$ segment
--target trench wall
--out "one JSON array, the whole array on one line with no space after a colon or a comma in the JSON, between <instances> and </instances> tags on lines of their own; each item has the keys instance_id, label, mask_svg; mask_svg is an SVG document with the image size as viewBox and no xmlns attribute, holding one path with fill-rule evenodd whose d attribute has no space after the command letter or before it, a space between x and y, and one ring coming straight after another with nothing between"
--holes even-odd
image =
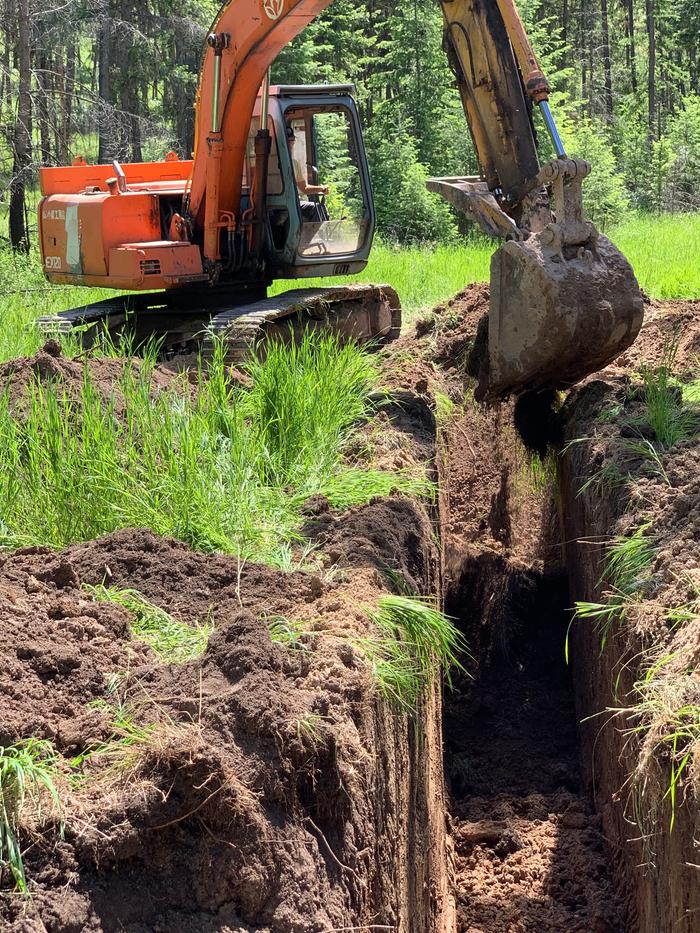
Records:
<instances>
[{"instance_id":1,"label":"trench wall","mask_svg":"<svg viewBox=\"0 0 700 933\"><path fill-rule=\"evenodd\" d=\"M628 933L696 933L700 928L700 876L699 869L700 812L696 800L687 799L677 809L674 828L669 832L671 813L669 802L657 800L658 812L650 813L650 799L640 802L630 791L629 777L639 759L639 743L625 731L625 720L602 712L620 706L640 675L638 660L644 645L630 633L613 629L602 652L600 636L588 619L573 624L570 633L570 654L573 671L577 715L580 725L583 774L602 818L605 835L612 850L617 886L625 905ZM571 604L575 601L602 602L600 579L604 549L620 514L615 490L601 496L593 487L580 491L590 470L585 445L572 445L560 459L560 499L565 561L569 576Z\"/></svg>"}]
</instances>

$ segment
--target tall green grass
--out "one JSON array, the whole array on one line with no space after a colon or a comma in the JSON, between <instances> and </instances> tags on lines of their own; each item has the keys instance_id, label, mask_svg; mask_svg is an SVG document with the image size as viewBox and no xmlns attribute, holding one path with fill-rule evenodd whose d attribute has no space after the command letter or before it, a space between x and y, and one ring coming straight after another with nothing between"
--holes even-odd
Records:
<instances>
[{"instance_id":1,"label":"tall green grass","mask_svg":"<svg viewBox=\"0 0 700 933\"><path fill-rule=\"evenodd\" d=\"M425 600L402 595L390 595L379 598L376 609L369 610L368 615L379 633L362 641L359 646L363 651L380 694L400 710L414 716L426 686L442 671L450 685L452 669L464 670L461 659L469 656L467 645L462 635L450 619Z\"/></svg>"},{"instance_id":2,"label":"tall green grass","mask_svg":"<svg viewBox=\"0 0 700 933\"><path fill-rule=\"evenodd\" d=\"M700 214L649 215L632 215L624 222L617 225L606 232L629 260L643 289L651 296L662 299L681 298L700 298Z\"/></svg>"},{"instance_id":3,"label":"tall green grass","mask_svg":"<svg viewBox=\"0 0 700 933\"><path fill-rule=\"evenodd\" d=\"M17 891L27 895L28 889L19 834L21 820L29 809L38 819L41 815L43 801L47 798L55 810L60 813L61 805L55 782L58 758L50 741L33 738L29 738L8 746L0 747L0 881L4 881L5 872L9 873Z\"/></svg>"},{"instance_id":4,"label":"tall green grass","mask_svg":"<svg viewBox=\"0 0 700 933\"><path fill-rule=\"evenodd\" d=\"M127 365L115 388L122 397L118 414L114 398L103 399L86 368L78 398L70 396L60 384L34 382L18 411L12 409L7 392L0 400L0 530L4 545L41 544L60 547L74 541L90 540L121 527L150 527L155 533L174 536L200 550L239 553L244 557L284 564L290 544L299 537L300 509L307 497L328 487L334 500L366 501L386 487L386 475L368 472L364 478L343 464L343 451L359 420L370 412L369 393L378 375L373 360L354 345L341 346L334 336L307 335L296 349L270 344L265 362L251 361L247 368L253 378L251 388L238 387L231 380L219 347L205 375L201 371L194 390L184 376L169 391L152 392L149 362L139 367ZM413 479L394 474L391 486L415 491Z\"/></svg>"},{"instance_id":5,"label":"tall green grass","mask_svg":"<svg viewBox=\"0 0 700 933\"><path fill-rule=\"evenodd\" d=\"M302 285L325 286L344 281L383 283L393 286L400 296L404 316L408 319L446 300L470 283L488 281L491 255L498 244L476 234L458 244L399 246L375 241L367 268L363 272L345 277L286 281L282 280L272 284L271 295Z\"/></svg>"}]
</instances>

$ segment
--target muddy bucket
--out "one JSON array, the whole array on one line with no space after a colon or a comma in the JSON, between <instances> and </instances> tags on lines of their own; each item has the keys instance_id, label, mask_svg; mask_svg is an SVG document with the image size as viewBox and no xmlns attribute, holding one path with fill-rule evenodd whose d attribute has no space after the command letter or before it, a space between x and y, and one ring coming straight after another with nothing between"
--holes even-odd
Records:
<instances>
[{"instance_id":1,"label":"muddy bucket","mask_svg":"<svg viewBox=\"0 0 700 933\"><path fill-rule=\"evenodd\" d=\"M610 363L635 340L643 321L643 303L638 284L630 265L617 248L590 225L591 237L584 245L564 246L555 223L542 232L530 235L526 241L507 241L491 258L491 299L487 330L482 326L472 356L470 371L479 380L475 394L478 400L496 399L514 393L552 388L567 388Z\"/></svg>"}]
</instances>

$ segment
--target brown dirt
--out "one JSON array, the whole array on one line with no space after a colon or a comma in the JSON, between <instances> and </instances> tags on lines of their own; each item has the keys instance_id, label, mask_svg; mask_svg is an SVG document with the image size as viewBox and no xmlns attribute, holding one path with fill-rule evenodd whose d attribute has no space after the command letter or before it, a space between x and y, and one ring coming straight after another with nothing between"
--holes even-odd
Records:
<instances>
[{"instance_id":1,"label":"brown dirt","mask_svg":"<svg viewBox=\"0 0 700 933\"><path fill-rule=\"evenodd\" d=\"M591 801L580 786L577 734L572 685L563 654L569 599L561 560L555 505L534 480L514 423L515 406L509 402L486 408L474 403L471 379L464 384L464 374L477 326L488 308L488 287L481 285L468 288L417 325L417 337L405 336L393 349L396 375L427 393L447 395L455 404L451 418L439 425L441 505L446 611L458 620L473 653L469 677L457 678L454 691L445 694L445 769L450 791L458 933L591 933L618 933L622 928L620 906L608 876L607 846Z\"/></svg>"},{"instance_id":2,"label":"brown dirt","mask_svg":"<svg viewBox=\"0 0 700 933\"><path fill-rule=\"evenodd\" d=\"M23 828L32 901L0 893L0 924L11 933L117 933L319 933L378 924L403 932L428 933L447 896L427 865L440 862L440 838L425 830L442 808L442 782L430 717L439 713L439 700L430 699L420 736L374 699L370 676L355 643L368 629L363 608L392 587L386 569L397 571L421 594L444 592L446 610L458 620L474 654L445 703L445 767L449 794L458 933L619 933L640 929L636 874L628 867L615 876L630 890L620 899L610 869L627 858L613 800L625 778L615 736L600 744L613 767L593 796L587 768L581 769L577 721L582 718L581 683L592 690L596 713L611 700L598 689L611 671L577 673L578 709L563 652L569 605L582 593L576 578L568 591L555 506L546 484L535 483L516 429L514 405L477 406L464 369L489 297L486 286L471 286L382 353L384 376L394 398L366 428L358 447L371 465L411 470L430 462L440 483L441 549L437 553L435 512L395 495L339 515L321 496L307 502L305 532L317 546L313 572L286 573L220 556L202 555L143 529L125 531L63 550L25 549L0 558L0 618L5 636L0 647L0 745L29 735L50 738L62 755L73 756L111 737L116 702L126 702L138 724L151 728L147 742L121 754L116 770L100 755L87 764L88 784L60 783L65 806L64 838L59 837L56 815ZM567 497L589 511L568 537L607 533L625 504L622 531L653 506L659 546L653 568L658 606L629 620L638 645L658 636L661 617L690 585L674 576L680 556L689 573L700 573L697 444L687 444L665 463L671 487L649 475L637 478L627 502ZM590 445L572 447L576 477L586 477L604 462L624 455L623 421L640 413L629 391L629 368L660 359L659 345L682 323L677 365L689 372L698 350L697 303L653 303L639 343L616 366L578 391L566 411L568 437L592 435ZM125 612L90 600L80 585L104 582L136 589L186 624L215 624L204 657L185 666L166 665L130 635ZM69 393L82 384L82 363L61 360L50 345L30 359L0 367L0 380L18 400L36 373L63 381ZM299 624L305 633L295 649L271 641L268 622L277 616ZM100 391L109 398L124 364L112 359L89 364ZM625 406L621 421L598 421L599 412L614 403ZM696 651L695 629L681 627L674 636ZM154 391L171 386L173 374L156 369ZM584 760L593 756L592 732L584 730ZM680 873L661 851L659 871ZM678 896L686 911L690 895L681 885Z\"/></svg>"},{"instance_id":3,"label":"brown dirt","mask_svg":"<svg viewBox=\"0 0 700 933\"><path fill-rule=\"evenodd\" d=\"M69 398L79 398L84 382L85 366L88 366L92 385L105 401L113 399L117 416L122 412L123 400L119 387L119 381L128 365L137 376L143 370L143 362L136 357L128 362L114 358L101 358L69 359L62 356L60 345L51 339L38 351L30 357L14 359L0 365L0 391L8 391L10 404L14 407L25 399L37 380L59 386ZM161 365L154 367L150 375L150 384L153 393L170 388L178 377L174 372Z\"/></svg>"},{"instance_id":4,"label":"brown dirt","mask_svg":"<svg viewBox=\"0 0 700 933\"><path fill-rule=\"evenodd\" d=\"M631 929L646 933L696 933L700 914L700 891L697 884L698 840L700 836L700 773L697 743L678 791L674 830L670 833L670 801L664 796L669 780L668 758L658 740L672 731L664 713L700 697L700 602L700 438L697 434L660 454L660 468L629 446L643 438L654 442L653 432L644 421L644 407L635 372L641 364L659 365L671 340L679 341L673 369L680 378L697 377L700 342L700 302L652 302L647 321L636 345L623 358L573 393L564 409L566 441L573 441L562 460L562 494L565 502L567 558L573 593L581 600L606 602L610 582L601 579L606 551L612 535L628 536L646 524L646 536L655 550L651 564L640 574L638 589L623 619L615 622L604 651L600 652L600 633L584 619L572 629L572 654L576 678L578 716L582 719L606 709L628 710L640 701L635 686L655 662L661 661L657 682L666 686L665 702L653 717L638 718L627 711L588 721L581 727L587 780L596 790L606 834L618 842L619 856L615 863ZM685 606L684 618L669 617L669 610ZM641 725L649 731L631 735L627 730Z\"/></svg>"},{"instance_id":5,"label":"brown dirt","mask_svg":"<svg viewBox=\"0 0 700 933\"><path fill-rule=\"evenodd\" d=\"M677 341L675 365L680 376L690 373L697 375L700 358L700 333L697 327L697 322L700 315L700 300L668 301L649 300L645 308L645 318L643 328L633 346L618 358L613 365L604 371L607 377L615 373L627 373L641 363L653 366L661 363L665 348Z\"/></svg>"},{"instance_id":6,"label":"brown dirt","mask_svg":"<svg viewBox=\"0 0 700 933\"><path fill-rule=\"evenodd\" d=\"M4 624L3 669L10 672L0 697L3 742L30 735L51 738L60 753L73 755L110 737L109 707L89 705L96 699L114 703L107 690L109 675L120 674L119 698L131 706L139 723L156 727L142 753L122 762L122 771L77 789L62 788L66 803L64 841L50 825L32 839L25 859L34 897L30 903L3 895L0 906L7 930L98 931L321 931L364 921L371 906L390 924L404 908L393 899L402 882L393 878L392 848L407 830L397 830L398 802L393 790L379 791L399 764L388 744L379 767L373 753L377 725L367 670L351 642L368 629L362 607L387 588L380 568L402 570L421 593L435 589L435 562L426 513L406 500L393 498L335 516L320 501L311 507L319 539L336 570L326 574L284 573L231 558L196 554L180 543L142 531L125 531L57 553L29 548L5 557L0 566L0 617ZM126 615L119 609L91 602L79 585L104 581L134 588L184 622L214 621L215 629L202 660L181 666L162 665L149 649L129 638ZM273 615L301 621L306 633L297 650L271 642L267 622ZM378 828L374 806L382 808L385 793L389 810Z\"/></svg>"}]
</instances>

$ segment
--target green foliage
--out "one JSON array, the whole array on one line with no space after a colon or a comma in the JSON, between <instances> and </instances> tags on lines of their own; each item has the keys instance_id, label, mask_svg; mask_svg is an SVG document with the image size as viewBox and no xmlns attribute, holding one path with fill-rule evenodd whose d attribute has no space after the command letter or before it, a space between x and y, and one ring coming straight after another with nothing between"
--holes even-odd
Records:
<instances>
[{"instance_id":1,"label":"green foliage","mask_svg":"<svg viewBox=\"0 0 700 933\"><path fill-rule=\"evenodd\" d=\"M618 170L614 153L603 127L587 117L578 115L562 129L566 150L572 156L585 159L591 163L592 170L590 175L583 184L583 198L586 215L604 231L624 217L629 201L623 179Z\"/></svg>"},{"instance_id":2,"label":"green foliage","mask_svg":"<svg viewBox=\"0 0 700 933\"><path fill-rule=\"evenodd\" d=\"M216 352L207 373L199 375L195 392L184 379L167 391L153 392L148 365L126 367L115 388L123 399L123 413L117 414L114 400L101 397L86 368L79 398L69 397L58 385L36 381L18 413L12 410L7 394L0 396L0 511L11 542L62 546L76 540L89 540L121 527L149 527L156 533L174 536L201 550L217 550L276 563L286 560L288 546L298 539L302 504L312 494L326 489L340 501L360 502L387 488L415 489L417 481L410 477L370 475L364 484L351 468L344 486L342 453L359 420L369 413L368 395L375 378L375 366L365 353L328 335L307 335L294 350L270 345L265 362L251 361L247 367L255 382L249 390L232 384L221 352Z\"/></svg>"},{"instance_id":3,"label":"green foliage","mask_svg":"<svg viewBox=\"0 0 700 933\"><path fill-rule=\"evenodd\" d=\"M371 151L373 155L371 169L375 198L378 228L383 236L403 242L447 241L454 240L457 235L457 226L450 208L442 198L426 190L426 182L429 174L425 166L419 162L415 143L406 135L392 136L388 138L381 138Z\"/></svg>"},{"instance_id":4,"label":"green foliage","mask_svg":"<svg viewBox=\"0 0 700 933\"><path fill-rule=\"evenodd\" d=\"M207 623L191 626L174 619L169 613L151 603L140 593L134 589L125 589L101 584L96 586L87 585L83 588L97 600L119 605L132 615L130 627L134 637L148 644L165 663L184 663L196 659L205 651L213 626Z\"/></svg>"},{"instance_id":5,"label":"green foliage","mask_svg":"<svg viewBox=\"0 0 700 933\"><path fill-rule=\"evenodd\" d=\"M669 801L670 814L669 831L673 831L683 783L698 776L690 774L700 739L700 706L697 693L697 675L694 662L690 656L683 657L682 652L671 652L659 658L647 668L642 678L634 684L633 693L636 703L622 710L614 710L626 714L634 724L626 731L642 738L644 752L634 776L635 782L643 787L648 779L646 761L652 756L657 756L669 768L663 798Z\"/></svg>"},{"instance_id":6,"label":"green foliage","mask_svg":"<svg viewBox=\"0 0 700 933\"><path fill-rule=\"evenodd\" d=\"M687 404L687 398L673 377L673 367L678 345L675 341L665 346L662 364L655 368L645 366L642 370L644 397L645 419L653 431L655 439L662 449L668 450L681 440L694 436L700 429L700 413L694 404Z\"/></svg>"},{"instance_id":7,"label":"green foliage","mask_svg":"<svg viewBox=\"0 0 700 933\"><path fill-rule=\"evenodd\" d=\"M576 601L575 606L575 618L592 619L601 638L601 652L605 647L610 631L614 624L623 620L632 600L647 589L649 584L648 569L655 555L655 549L647 535L649 524L643 524L632 535L616 537L608 547L601 582L605 582L610 586L605 595L605 602Z\"/></svg>"},{"instance_id":8,"label":"green foliage","mask_svg":"<svg viewBox=\"0 0 700 933\"><path fill-rule=\"evenodd\" d=\"M676 156L670 180L672 185L670 209L675 210L697 209L700 205L700 95L694 94L684 98L682 107L671 120L669 131L669 139Z\"/></svg>"},{"instance_id":9,"label":"green foliage","mask_svg":"<svg viewBox=\"0 0 700 933\"><path fill-rule=\"evenodd\" d=\"M463 636L449 619L426 601L402 595L392 595L379 598L376 609L368 611L368 616L378 630L379 636L365 639L360 643L368 662L380 693L390 702L411 715L416 715L418 704L426 686L442 669L449 685L452 669L464 670L461 660L468 652Z\"/></svg>"},{"instance_id":10,"label":"green foliage","mask_svg":"<svg viewBox=\"0 0 700 933\"><path fill-rule=\"evenodd\" d=\"M344 509L366 502L375 497L388 495L395 491L410 496L434 500L436 492L435 485L424 476L417 476L408 471L391 472L374 469L348 468L331 477L319 487L322 494L326 496L333 507Z\"/></svg>"},{"instance_id":11,"label":"green foliage","mask_svg":"<svg viewBox=\"0 0 700 933\"><path fill-rule=\"evenodd\" d=\"M696 261L700 252L700 214L677 214L670 216L654 216L646 214L639 214L628 217L619 225L606 232L627 258L631 264L642 288L655 298L700 298L700 264Z\"/></svg>"},{"instance_id":12,"label":"green foliage","mask_svg":"<svg viewBox=\"0 0 700 933\"><path fill-rule=\"evenodd\" d=\"M282 616L272 616L267 622L270 638L272 642L288 648L306 650L305 638L306 634L304 623L300 620L290 620Z\"/></svg>"},{"instance_id":13,"label":"green foliage","mask_svg":"<svg viewBox=\"0 0 700 933\"><path fill-rule=\"evenodd\" d=\"M55 782L57 774L57 756L50 741L29 738L8 746L0 747L0 881L8 871L17 890L24 894L28 893L19 834L22 817L29 808L37 818L41 817L43 801L48 797L54 809L60 813L61 804Z\"/></svg>"}]
</instances>

